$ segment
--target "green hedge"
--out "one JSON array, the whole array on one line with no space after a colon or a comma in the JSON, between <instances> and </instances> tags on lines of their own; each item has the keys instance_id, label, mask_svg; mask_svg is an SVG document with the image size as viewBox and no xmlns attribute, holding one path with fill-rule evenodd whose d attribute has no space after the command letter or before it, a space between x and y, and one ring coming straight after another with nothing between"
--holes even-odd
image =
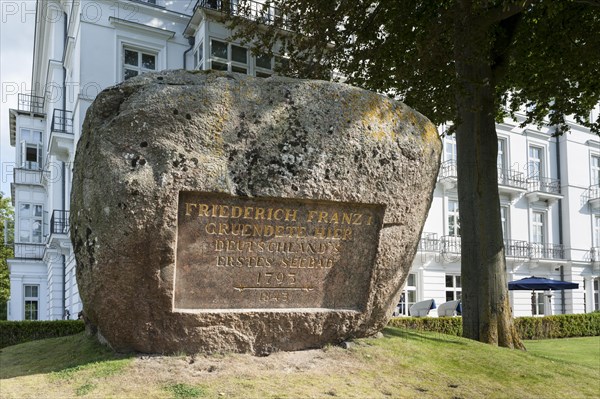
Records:
<instances>
[{"instance_id":1,"label":"green hedge","mask_svg":"<svg viewBox=\"0 0 600 399\"><path fill-rule=\"evenodd\" d=\"M521 338L525 340L591 336L600 336L600 313L579 314L559 315L540 317L521 317L515 318L515 326ZM389 326L428 331L458 336L462 335L462 317L423 317L419 318L409 317L398 317L390 319Z\"/></svg>"},{"instance_id":2,"label":"green hedge","mask_svg":"<svg viewBox=\"0 0 600 399\"><path fill-rule=\"evenodd\" d=\"M0 321L0 348L40 339L52 338L75 334L82 332L85 328L84 322L80 320L60 320L56 321Z\"/></svg>"},{"instance_id":3,"label":"green hedge","mask_svg":"<svg viewBox=\"0 0 600 399\"><path fill-rule=\"evenodd\" d=\"M391 319L388 324L389 326L396 327L428 331L451 335L460 336L462 335L462 317L397 317Z\"/></svg>"},{"instance_id":4,"label":"green hedge","mask_svg":"<svg viewBox=\"0 0 600 399\"><path fill-rule=\"evenodd\" d=\"M600 336L600 313L590 313L586 314L559 315L540 317L520 317L515 319L516 328L521 338L526 340L535 339L560 338L573 337L596 336Z\"/></svg>"}]
</instances>

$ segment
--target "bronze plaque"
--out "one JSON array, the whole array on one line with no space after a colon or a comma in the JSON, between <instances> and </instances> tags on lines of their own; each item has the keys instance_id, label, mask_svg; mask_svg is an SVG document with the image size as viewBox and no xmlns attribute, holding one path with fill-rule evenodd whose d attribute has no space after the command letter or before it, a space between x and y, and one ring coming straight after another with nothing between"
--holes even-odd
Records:
<instances>
[{"instance_id":1,"label":"bronze plaque","mask_svg":"<svg viewBox=\"0 0 600 399\"><path fill-rule=\"evenodd\" d=\"M248 198L193 192L179 192L177 255L174 294L174 306L175 310L258 309L312 308L361 310L366 297L377 250L385 206L291 199Z\"/></svg>"}]
</instances>

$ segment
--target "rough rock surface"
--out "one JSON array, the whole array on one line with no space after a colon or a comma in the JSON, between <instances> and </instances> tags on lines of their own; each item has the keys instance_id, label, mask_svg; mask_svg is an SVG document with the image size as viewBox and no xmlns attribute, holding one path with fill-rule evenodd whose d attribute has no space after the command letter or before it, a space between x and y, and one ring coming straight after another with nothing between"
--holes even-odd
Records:
<instances>
[{"instance_id":1,"label":"rough rock surface","mask_svg":"<svg viewBox=\"0 0 600 399\"><path fill-rule=\"evenodd\" d=\"M139 76L100 93L87 113L76 155L71 207L71 233L77 261L77 278L88 327L117 351L137 351L150 353L231 351L264 354L279 350L299 350L376 334L387 324L414 256L431 201L442 146L434 126L424 117L403 104L348 85L276 77L263 79L213 72L166 71ZM364 287L364 301L357 309L304 309L280 304L279 309L243 309L181 311L175 307L174 289L177 259L178 201L180 191L202 193L218 193L238 198L256 198L310 200L351 204L379 204L384 211L378 236L360 240L373 240L376 249Z\"/></svg>"}]
</instances>

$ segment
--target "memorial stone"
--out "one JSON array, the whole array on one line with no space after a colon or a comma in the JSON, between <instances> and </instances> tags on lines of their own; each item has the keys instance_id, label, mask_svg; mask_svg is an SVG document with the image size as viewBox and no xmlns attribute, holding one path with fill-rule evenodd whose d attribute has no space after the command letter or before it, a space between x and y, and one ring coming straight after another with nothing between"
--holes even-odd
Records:
<instances>
[{"instance_id":1,"label":"memorial stone","mask_svg":"<svg viewBox=\"0 0 600 399\"><path fill-rule=\"evenodd\" d=\"M439 164L441 144L434 126L424 117L400 102L343 84L276 77L266 79L216 72L167 71L142 75L101 92L88 111L76 152L71 207L71 233L77 261L77 278L88 330L116 350L153 353L234 351L267 354L273 351L312 348L376 334L390 319L414 256L431 201Z\"/></svg>"}]
</instances>

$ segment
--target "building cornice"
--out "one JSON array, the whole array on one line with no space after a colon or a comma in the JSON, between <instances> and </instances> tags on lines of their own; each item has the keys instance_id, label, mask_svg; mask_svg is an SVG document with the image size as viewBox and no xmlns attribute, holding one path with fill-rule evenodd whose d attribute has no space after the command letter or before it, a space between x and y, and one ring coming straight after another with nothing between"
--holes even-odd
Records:
<instances>
[{"instance_id":1,"label":"building cornice","mask_svg":"<svg viewBox=\"0 0 600 399\"><path fill-rule=\"evenodd\" d=\"M142 31L150 35L161 38L165 40L171 39L175 36L176 32L169 30L158 28L135 22L125 20L110 16L109 21L113 26L118 27L124 29L138 31L136 32Z\"/></svg>"}]
</instances>

